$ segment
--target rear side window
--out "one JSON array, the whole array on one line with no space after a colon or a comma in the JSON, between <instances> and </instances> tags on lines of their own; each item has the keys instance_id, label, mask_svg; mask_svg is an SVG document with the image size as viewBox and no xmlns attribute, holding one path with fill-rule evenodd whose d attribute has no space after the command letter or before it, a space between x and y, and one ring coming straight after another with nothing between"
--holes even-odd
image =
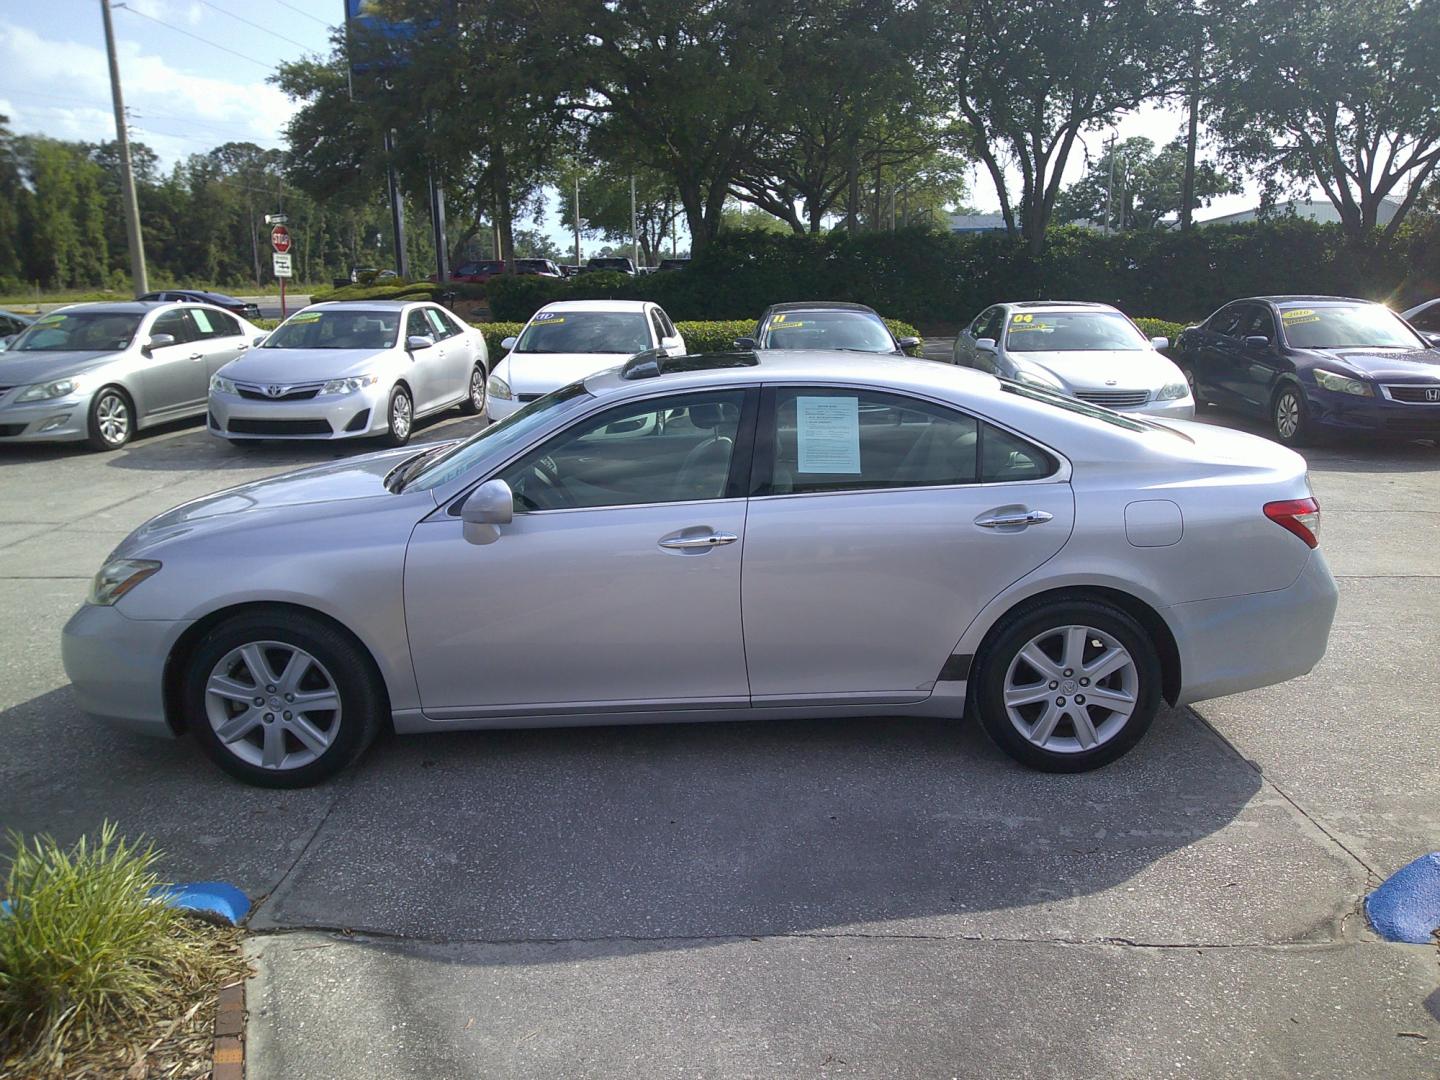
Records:
<instances>
[{"instance_id":1,"label":"rear side window","mask_svg":"<svg viewBox=\"0 0 1440 1080\"><path fill-rule=\"evenodd\" d=\"M212 309L197 307L189 312L200 337L205 339L238 336L240 332L239 324L233 317Z\"/></svg>"}]
</instances>

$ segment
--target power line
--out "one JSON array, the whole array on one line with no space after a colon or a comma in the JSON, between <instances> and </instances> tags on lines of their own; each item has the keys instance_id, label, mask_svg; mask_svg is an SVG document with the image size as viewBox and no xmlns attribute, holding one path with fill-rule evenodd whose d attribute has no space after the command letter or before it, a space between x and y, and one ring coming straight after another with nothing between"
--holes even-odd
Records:
<instances>
[{"instance_id":1,"label":"power line","mask_svg":"<svg viewBox=\"0 0 1440 1080\"><path fill-rule=\"evenodd\" d=\"M222 8L208 0L196 0L201 4L208 8L260 31L271 35L286 42L307 50L311 47L292 38L288 37L261 24L252 21Z\"/></svg>"},{"instance_id":2,"label":"power line","mask_svg":"<svg viewBox=\"0 0 1440 1080\"><path fill-rule=\"evenodd\" d=\"M155 23L171 31L188 37L239 58L258 65L268 70L272 69L275 65L243 54L205 38L143 13L123 3L114 3L113 7Z\"/></svg>"},{"instance_id":3,"label":"power line","mask_svg":"<svg viewBox=\"0 0 1440 1080\"><path fill-rule=\"evenodd\" d=\"M254 133L254 126L248 123L227 121L211 118L200 120L191 115L185 115L156 111L147 106L126 105L127 114L133 118L161 118L182 121L192 126L216 131L223 135L226 128L236 131ZM88 99L25 89L21 90L0 92L0 99L14 96L43 98L61 102L73 103L104 111L103 105L97 105ZM34 106L38 108L56 108L56 106Z\"/></svg>"},{"instance_id":4,"label":"power line","mask_svg":"<svg viewBox=\"0 0 1440 1080\"><path fill-rule=\"evenodd\" d=\"M327 21L297 7L285 0L275 0L275 2L288 9L329 29L331 24Z\"/></svg>"}]
</instances>

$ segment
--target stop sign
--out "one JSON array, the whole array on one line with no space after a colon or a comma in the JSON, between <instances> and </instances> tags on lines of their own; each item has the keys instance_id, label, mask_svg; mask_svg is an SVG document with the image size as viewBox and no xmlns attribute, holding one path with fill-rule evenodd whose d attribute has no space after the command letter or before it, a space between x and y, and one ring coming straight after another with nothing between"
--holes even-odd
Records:
<instances>
[{"instance_id":1,"label":"stop sign","mask_svg":"<svg viewBox=\"0 0 1440 1080\"><path fill-rule=\"evenodd\" d=\"M271 236L272 248L278 253L288 253L291 247L291 238L288 229L283 225L277 225L272 228Z\"/></svg>"}]
</instances>

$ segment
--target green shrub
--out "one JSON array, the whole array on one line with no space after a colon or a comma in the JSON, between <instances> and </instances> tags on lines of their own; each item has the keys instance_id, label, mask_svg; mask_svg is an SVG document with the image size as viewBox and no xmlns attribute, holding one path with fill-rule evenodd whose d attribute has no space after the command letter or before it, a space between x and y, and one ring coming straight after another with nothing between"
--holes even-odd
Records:
<instances>
[{"instance_id":1,"label":"green shrub","mask_svg":"<svg viewBox=\"0 0 1440 1080\"><path fill-rule=\"evenodd\" d=\"M508 337L518 336L525 324L521 322L490 322L472 324L483 333L487 346L489 359L492 367L508 353L501 346L501 341Z\"/></svg>"},{"instance_id":2,"label":"green shrub","mask_svg":"<svg viewBox=\"0 0 1440 1080\"><path fill-rule=\"evenodd\" d=\"M1189 324L1148 317L1135 317L1133 320L1147 337L1167 337L1173 346L1180 334Z\"/></svg>"},{"instance_id":3,"label":"green shrub","mask_svg":"<svg viewBox=\"0 0 1440 1080\"><path fill-rule=\"evenodd\" d=\"M733 350L735 339L751 335L755 328L754 320L726 320L722 321L688 321L676 323L676 327L684 339L687 351L691 353L701 353ZM505 356L505 351L500 346L501 339L518 335L525 324L518 322L473 324L485 335L492 366ZM918 330L907 323L887 318L886 322L897 339L906 336L919 336Z\"/></svg>"},{"instance_id":4,"label":"green shrub","mask_svg":"<svg viewBox=\"0 0 1440 1080\"><path fill-rule=\"evenodd\" d=\"M80 840L67 850L45 836L29 842L14 834L5 888L11 914L0 917L0 1047L5 1065L20 1063L23 1071L3 1075L34 1075L63 1056L85 1046L111 1026L156 1018L179 984L193 985L211 961L201 933L180 911L153 900L150 893L159 883L154 870L158 855L153 848L120 840L114 825L106 823L96 841Z\"/></svg>"},{"instance_id":5,"label":"green shrub","mask_svg":"<svg viewBox=\"0 0 1440 1080\"><path fill-rule=\"evenodd\" d=\"M335 288L320 288L310 294L311 302L370 300L432 300L439 301L441 293L452 292L459 298L472 299L485 298L487 288L482 284L451 282L442 287L438 283L427 281L409 281L398 279L388 279L384 281L370 284L357 283Z\"/></svg>"}]
</instances>

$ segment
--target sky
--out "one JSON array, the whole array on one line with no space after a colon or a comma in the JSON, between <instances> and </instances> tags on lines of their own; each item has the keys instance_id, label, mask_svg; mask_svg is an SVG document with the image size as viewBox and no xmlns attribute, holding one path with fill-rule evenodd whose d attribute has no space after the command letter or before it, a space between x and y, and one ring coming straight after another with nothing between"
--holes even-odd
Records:
<instances>
[{"instance_id":1,"label":"sky","mask_svg":"<svg viewBox=\"0 0 1440 1080\"><path fill-rule=\"evenodd\" d=\"M330 26L343 18L343 0L115 0L113 14L122 82L134 138L151 146L166 169L182 158L231 140L248 140L267 147L283 145L282 128L296 106L266 80L278 63L309 53L328 54ZM113 139L115 133L99 0L0 0L0 113L9 117L12 130L64 139L97 141ZM1171 110L1148 108L1120 120L1118 136L1145 135L1161 146L1181 131L1184 117ZM970 203L984 210L999 209L993 186L983 170L974 170ZM1251 207L1255 196L1248 194L1221 199L1196 215L1201 219ZM567 251L572 241L559 227L553 198L544 228ZM1085 162L1078 147L1067 168L1067 181L1079 178ZM1086 135L1090 155L1098 156L1107 132ZM600 245L586 241L587 253Z\"/></svg>"}]
</instances>

